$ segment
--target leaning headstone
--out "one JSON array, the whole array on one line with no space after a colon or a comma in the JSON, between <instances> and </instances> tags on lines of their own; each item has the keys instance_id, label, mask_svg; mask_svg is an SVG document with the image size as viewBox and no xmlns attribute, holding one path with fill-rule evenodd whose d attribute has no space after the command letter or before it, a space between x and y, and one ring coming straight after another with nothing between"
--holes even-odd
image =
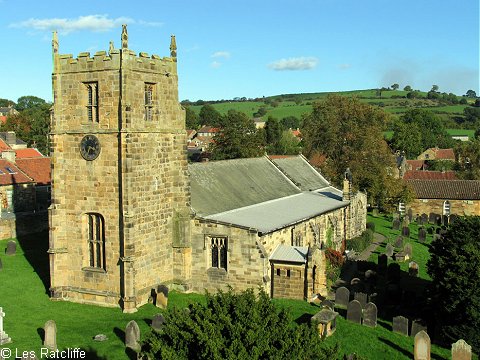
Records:
<instances>
[{"instance_id":1,"label":"leaning headstone","mask_svg":"<svg viewBox=\"0 0 480 360\"><path fill-rule=\"evenodd\" d=\"M341 287L336 290L335 295L335 306L346 308L347 308L349 301L350 295L350 291L345 287Z\"/></svg>"},{"instance_id":2,"label":"leaning headstone","mask_svg":"<svg viewBox=\"0 0 480 360\"><path fill-rule=\"evenodd\" d=\"M393 330L393 331L399 333L403 335L408 336L408 318L406 318L402 316L397 316L393 318L392 326Z\"/></svg>"},{"instance_id":3,"label":"leaning headstone","mask_svg":"<svg viewBox=\"0 0 480 360\"><path fill-rule=\"evenodd\" d=\"M56 335L57 330L56 328L56 324L54 320L49 320L45 323L44 330L44 347L45 347L51 350L57 350Z\"/></svg>"},{"instance_id":4,"label":"leaning headstone","mask_svg":"<svg viewBox=\"0 0 480 360\"><path fill-rule=\"evenodd\" d=\"M379 254L378 257L378 267L377 269L380 274L385 274L387 269L388 259L387 255L385 254Z\"/></svg>"},{"instance_id":5,"label":"leaning headstone","mask_svg":"<svg viewBox=\"0 0 480 360\"><path fill-rule=\"evenodd\" d=\"M163 315L161 314L157 314L153 316L151 325L154 330L159 331L162 329L163 324L165 321L165 319Z\"/></svg>"},{"instance_id":6,"label":"leaning headstone","mask_svg":"<svg viewBox=\"0 0 480 360\"><path fill-rule=\"evenodd\" d=\"M392 257L394 252L394 248L393 247L389 242L386 246L385 251L385 255L389 256L387 257Z\"/></svg>"},{"instance_id":7,"label":"leaning headstone","mask_svg":"<svg viewBox=\"0 0 480 360\"><path fill-rule=\"evenodd\" d=\"M393 219L392 228L394 230L399 230L400 226L400 221L399 219L395 219L394 221Z\"/></svg>"},{"instance_id":8,"label":"leaning headstone","mask_svg":"<svg viewBox=\"0 0 480 360\"><path fill-rule=\"evenodd\" d=\"M431 359L431 355L430 353L431 349L431 345L430 338L426 332L422 330L415 335L414 342L414 359L417 360L429 360Z\"/></svg>"},{"instance_id":9,"label":"leaning headstone","mask_svg":"<svg viewBox=\"0 0 480 360\"><path fill-rule=\"evenodd\" d=\"M360 302L362 309L364 309L367 303L367 294L365 293L360 292L356 292L354 295L354 300L356 300Z\"/></svg>"},{"instance_id":10,"label":"leaning headstone","mask_svg":"<svg viewBox=\"0 0 480 360\"><path fill-rule=\"evenodd\" d=\"M418 264L414 261L413 261L409 263L409 275L415 277L419 276L418 275L419 268Z\"/></svg>"},{"instance_id":11,"label":"leaning headstone","mask_svg":"<svg viewBox=\"0 0 480 360\"><path fill-rule=\"evenodd\" d=\"M363 325L371 327L376 327L377 323L377 308L375 304L371 302L370 302L365 305L363 312Z\"/></svg>"},{"instance_id":12,"label":"leaning headstone","mask_svg":"<svg viewBox=\"0 0 480 360\"><path fill-rule=\"evenodd\" d=\"M407 243L407 245L406 243L403 251L408 258L411 258L412 256L413 251L412 249L412 245L409 243Z\"/></svg>"},{"instance_id":13,"label":"leaning headstone","mask_svg":"<svg viewBox=\"0 0 480 360\"><path fill-rule=\"evenodd\" d=\"M426 240L427 233L425 229L424 228L420 228L418 231L418 238L419 242L424 243Z\"/></svg>"},{"instance_id":14,"label":"leaning headstone","mask_svg":"<svg viewBox=\"0 0 480 360\"><path fill-rule=\"evenodd\" d=\"M352 300L348 305L347 310L347 320L360 324L361 323L362 313L362 308L360 302L356 300Z\"/></svg>"},{"instance_id":15,"label":"leaning headstone","mask_svg":"<svg viewBox=\"0 0 480 360\"><path fill-rule=\"evenodd\" d=\"M138 352L140 349L140 343L139 345L140 337L140 330L138 324L133 320L132 320L127 324L125 332L125 343L126 347L130 348L135 351Z\"/></svg>"},{"instance_id":16,"label":"leaning headstone","mask_svg":"<svg viewBox=\"0 0 480 360\"><path fill-rule=\"evenodd\" d=\"M463 339L459 339L456 343L452 344L451 353L452 351L452 360L471 360L472 356L472 347L466 343Z\"/></svg>"},{"instance_id":17,"label":"leaning headstone","mask_svg":"<svg viewBox=\"0 0 480 360\"><path fill-rule=\"evenodd\" d=\"M3 319L5 316L5 314L2 307L0 307L0 345L2 345L7 344L11 342L11 338L8 335L4 330L3 325Z\"/></svg>"},{"instance_id":18,"label":"leaning headstone","mask_svg":"<svg viewBox=\"0 0 480 360\"><path fill-rule=\"evenodd\" d=\"M404 247L403 246L403 238L402 236L398 236L395 241L395 242L394 246L398 248Z\"/></svg>"},{"instance_id":19,"label":"leaning headstone","mask_svg":"<svg viewBox=\"0 0 480 360\"><path fill-rule=\"evenodd\" d=\"M420 319L417 319L412 321L410 336L414 336L421 331L423 331L427 332L427 326L425 322L424 321Z\"/></svg>"},{"instance_id":20,"label":"leaning headstone","mask_svg":"<svg viewBox=\"0 0 480 360\"><path fill-rule=\"evenodd\" d=\"M402 229L402 234L403 236L408 238L410 235L410 230L408 226L404 226Z\"/></svg>"},{"instance_id":21,"label":"leaning headstone","mask_svg":"<svg viewBox=\"0 0 480 360\"><path fill-rule=\"evenodd\" d=\"M168 294L169 290L167 286L165 285L159 285L157 289L156 304L157 307L165 309L167 307L168 301Z\"/></svg>"},{"instance_id":22,"label":"leaning headstone","mask_svg":"<svg viewBox=\"0 0 480 360\"><path fill-rule=\"evenodd\" d=\"M17 245L15 241L14 240L10 240L9 242L8 240L6 251L5 250L6 255L11 256L16 254L16 247Z\"/></svg>"}]
</instances>

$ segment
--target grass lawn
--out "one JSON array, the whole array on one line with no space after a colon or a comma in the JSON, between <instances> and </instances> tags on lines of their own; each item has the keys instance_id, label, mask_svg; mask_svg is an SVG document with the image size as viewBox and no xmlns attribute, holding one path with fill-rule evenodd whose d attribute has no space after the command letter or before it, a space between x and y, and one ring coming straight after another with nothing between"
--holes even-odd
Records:
<instances>
[{"instance_id":1,"label":"grass lawn","mask_svg":"<svg viewBox=\"0 0 480 360\"><path fill-rule=\"evenodd\" d=\"M0 305L6 314L3 327L14 342L4 346L16 351L36 351L38 357L42 346L43 326L47 320L55 320L57 327L57 343L60 350L68 348L78 347L88 352L87 359L128 359L124 344L124 332L126 324L131 320L136 320L143 335L150 331L150 319L161 310L148 303L133 314L123 314L120 309L51 301L47 295L48 277L47 234L38 234L21 240L15 256L7 257L2 250L0 256L4 267L0 272ZM337 322L337 331L325 341L330 345L338 343L342 352L347 354L355 352L369 359L411 359L413 355L413 338L402 336L391 331L391 319L379 319L379 325L374 329L348 322L340 316ZM279 306L289 309L295 324L308 321L312 315L319 311L318 306L302 301L275 299L274 302ZM172 291L169 296L169 306L184 308L191 302L204 302L204 296L197 294L181 294ZM387 232L390 222L385 218L374 218L370 217L368 221L375 221L378 232ZM433 359L448 359L450 351L433 345L432 349ZM94 342L93 337L101 332L109 338L104 342ZM8 240L0 240L0 250L5 248Z\"/></svg>"}]
</instances>

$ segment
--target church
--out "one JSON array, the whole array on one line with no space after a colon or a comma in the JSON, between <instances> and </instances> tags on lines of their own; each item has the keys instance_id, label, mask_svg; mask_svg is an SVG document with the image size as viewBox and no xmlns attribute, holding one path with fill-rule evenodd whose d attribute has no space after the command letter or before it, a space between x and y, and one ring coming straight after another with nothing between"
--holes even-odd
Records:
<instances>
[{"instance_id":1,"label":"church","mask_svg":"<svg viewBox=\"0 0 480 360\"><path fill-rule=\"evenodd\" d=\"M230 286L237 290L262 287L273 297L307 299L316 294L326 295L326 270L325 251L328 247L343 252L345 240L360 235L366 227L366 195L351 191L351 178L345 177L343 190L336 189L301 156L286 157L278 156L187 164L185 113L178 98L177 51L175 36L171 37L170 56L162 57L129 50L127 27L123 25L120 50L111 41L109 51L84 52L75 57L69 54L60 54L57 33L52 40L53 64L52 82L54 99L51 123L52 171L52 203L49 209L49 241L50 291L52 299L119 307L125 312L133 312L148 301L153 289L161 284L185 292L224 289Z\"/></svg>"}]
</instances>

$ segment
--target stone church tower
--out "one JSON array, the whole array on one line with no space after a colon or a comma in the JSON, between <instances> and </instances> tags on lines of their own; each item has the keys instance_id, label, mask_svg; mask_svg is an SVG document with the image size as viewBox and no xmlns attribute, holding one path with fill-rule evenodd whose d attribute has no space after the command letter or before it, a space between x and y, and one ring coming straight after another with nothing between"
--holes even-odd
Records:
<instances>
[{"instance_id":1,"label":"stone church tower","mask_svg":"<svg viewBox=\"0 0 480 360\"><path fill-rule=\"evenodd\" d=\"M50 210L50 237L49 250L52 299L121 307L126 312L133 312L139 306L147 302L151 292L159 283L188 283L190 258L189 237L190 198L187 172L185 114L178 101L178 86L175 39L172 35L169 58L140 52L138 56L128 48L127 28L124 24L121 39L121 49L115 49L112 42L108 51L98 51L92 58L88 52L80 53L77 58L58 54L58 39L55 32L53 39L53 87L54 103L51 127L52 159L52 204Z\"/></svg>"}]
</instances>

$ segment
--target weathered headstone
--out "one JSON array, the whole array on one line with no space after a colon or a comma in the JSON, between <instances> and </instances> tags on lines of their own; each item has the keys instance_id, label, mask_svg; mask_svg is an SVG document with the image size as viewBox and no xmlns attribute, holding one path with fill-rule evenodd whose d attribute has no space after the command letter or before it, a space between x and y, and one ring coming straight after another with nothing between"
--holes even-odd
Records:
<instances>
[{"instance_id":1,"label":"weathered headstone","mask_svg":"<svg viewBox=\"0 0 480 360\"><path fill-rule=\"evenodd\" d=\"M348 306L350 295L350 290L345 287L341 287L336 290L335 295L335 306L346 308Z\"/></svg>"},{"instance_id":2,"label":"weathered headstone","mask_svg":"<svg viewBox=\"0 0 480 360\"><path fill-rule=\"evenodd\" d=\"M445 215L443 215L442 218L442 225L448 226L449 224L449 216Z\"/></svg>"},{"instance_id":3,"label":"weathered headstone","mask_svg":"<svg viewBox=\"0 0 480 360\"><path fill-rule=\"evenodd\" d=\"M3 320L5 316L5 314L2 307L0 307L0 345L3 345L11 342L11 338L8 335L4 330L3 325Z\"/></svg>"},{"instance_id":4,"label":"weathered headstone","mask_svg":"<svg viewBox=\"0 0 480 360\"><path fill-rule=\"evenodd\" d=\"M320 308L329 308L330 310L334 310L334 303L331 301L327 299L325 299L319 303Z\"/></svg>"},{"instance_id":5,"label":"weathered headstone","mask_svg":"<svg viewBox=\"0 0 480 360\"><path fill-rule=\"evenodd\" d=\"M56 335L57 330L56 328L56 324L54 320L49 320L45 323L44 328L44 347L45 347L51 350L57 350Z\"/></svg>"},{"instance_id":6,"label":"weathered headstone","mask_svg":"<svg viewBox=\"0 0 480 360\"><path fill-rule=\"evenodd\" d=\"M399 262L403 262L407 260L408 258L408 256L402 251L395 254L395 261Z\"/></svg>"},{"instance_id":7,"label":"weathered headstone","mask_svg":"<svg viewBox=\"0 0 480 360\"><path fill-rule=\"evenodd\" d=\"M394 221L393 219L392 228L394 230L399 230L400 226L400 221L399 219L395 219Z\"/></svg>"},{"instance_id":8,"label":"weathered headstone","mask_svg":"<svg viewBox=\"0 0 480 360\"><path fill-rule=\"evenodd\" d=\"M154 330L159 331L162 329L163 324L165 321L165 319L163 315L161 314L157 314L153 316L151 325Z\"/></svg>"},{"instance_id":9,"label":"weathered headstone","mask_svg":"<svg viewBox=\"0 0 480 360\"><path fill-rule=\"evenodd\" d=\"M135 351L138 352L140 349L140 343L139 345L140 337L140 330L138 324L133 320L132 320L127 324L125 332L125 343L126 347L130 348Z\"/></svg>"},{"instance_id":10,"label":"weathered headstone","mask_svg":"<svg viewBox=\"0 0 480 360\"><path fill-rule=\"evenodd\" d=\"M371 302L370 302L365 305L363 312L363 325L371 327L376 327L377 323L377 308L375 304Z\"/></svg>"},{"instance_id":11,"label":"weathered headstone","mask_svg":"<svg viewBox=\"0 0 480 360\"><path fill-rule=\"evenodd\" d=\"M380 274L385 274L387 269L388 259L387 255L385 254L379 254L378 257L378 265L377 269Z\"/></svg>"},{"instance_id":12,"label":"weathered headstone","mask_svg":"<svg viewBox=\"0 0 480 360\"><path fill-rule=\"evenodd\" d=\"M409 263L409 275L412 276L416 277L418 276L419 266L415 261L413 261Z\"/></svg>"},{"instance_id":13,"label":"weathered headstone","mask_svg":"<svg viewBox=\"0 0 480 360\"><path fill-rule=\"evenodd\" d=\"M393 331L399 333L403 335L408 336L408 318L406 318L402 316L397 316L393 318L392 326L393 330Z\"/></svg>"},{"instance_id":14,"label":"weathered headstone","mask_svg":"<svg viewBox=\"0 0 480 360\"><path fill-rule=\"evenodd\" d=\"M451 353L452 351L452 360L471 360L472 356L472 347L462 339L461 339L456 342L456 343L452 344Z\"/></svg>"},{"instance_id":15,"label":"weathered headstone","mask_svg":"<svg viewBox=\"0 0 480 360\"><path fill-rule=\"evenodd\" d=\"M362 309L365 308L365 307L367 303L367 294L365 293L360 292L356 292L354 295L354 300L356 300L360 302Z\"/></svg>"},{"instance_id":16,"label":"weathered headstone","mask_svg":"<svg viewBox=\"0 0 480 360\"><path fill-rule=\"evenodd\" d=\"M419 228L418 233L418 238L419 242L424 243L426 240L427 233L425 229L423 228Z\"/></svg>"},{"instance_id":17,"label":"weathered headstone","mask_svg":"<svg viewBox=\"0 0 480 360\"><path fill-rule=\"evenodd\" d=\"M428 222L431 224L436 224L436 214L434 213L430 213L428 218Z\"/></svg>"},{"instance_id":18,"label":"weathered headstone","mask_svg":"<svg viewBox=\"0 0 480 360\"><path fill-rule=\"evenodd\" d=\"M385 255L389 256L387 257L392 257L394 252L394 248L393 247L389 242L386 246L385 251Z\"/></svg>"},{"instance_id":19,"label":"weathered headstone","mask_svg":"<svg viewBox=\"0 0 480 360\"><path fill-rule=\"evenodd\" d=\"M362 313L362 308L360 302L356 300L352 300L348 305L347 310L347 320L360 324L361 323Z\"/></svg>"},{"instance_id":20,"label":"weathered headstone","mask_svg":"<svg viewBox=\"0 0 480 360\"><path fill-rule=\"evenodd\" d=\"M395 242L394 246L398 248L404 247L403 246L403 238L402 236L398 236L395 241Z\"/></svg>"},{"instance_id":21,"label":"weathered headstone","mask_svg":"<svg viewBox=\"0 0 480 360\"><path fill-rule=\"evenodd\" d=\"M387 274L388 280L392 282L397 283L400 281L401 273L400 265L396 263L392 263L388 265Z\"/></svg>"},{"instance_id":22,"label":"weathered headstone","mask_svg":"<svg viewBox=\"0 0 480 360\"><path fill-rule=\"evenodd\" d=\"M353 278L350 283L350 288L352 292L359 292L363 291L364 287L363 283L362 282L359 278Z\"/></svg>"},{"instance_id":23,"label":"weathered headstone","mask_svg":"<svg viewBox=\"0 0 480 360\"><path fill-rule=\"evenodd\" d=\"M403 251L408 258L411 258L412 256L413 251L412 249L412 245L409 243L407 243L407 245L406 243Z\"/></svg>"},{"instance_id":24,"label":"weathered headstone","mask_svg":"<svg viewBox=\"0 0 480 360\"><path fill-rule=\"evenodd\" d=\"M414 336L421 331L423 331L427 332L427 327L426 323L422 320L421 319L417 319L412 321L410 336Z\"/></svg>"},{"instance_id":25,"label":"weathered headstone","mask_svg":"<svg viewBox=\"0 0 480 360\"><path fill-rule=\"evenodd\" d=\"M428 219L429 219L427 214L423 213L421 216L422 220L422 225L426 225L428 223Z\"/></svg>"},{"instance_id":26,"label":"weathered headstone","mask_svg":"<svg viewBox=\"0 0 480 360\"><path fill-rule=\"evenodd\" d=\"M374 208L372 211L372 215L375 217L378 217L379 213L379 212L378 208Z\"/></svg>"},{"instance_id":27,"label":"weathered headstone","mask_svg":"<svg viewBox=\"0 0 480 360\"><path fill-rule=\"evenodd\" d=\"M443 225L442 224L442 215L436 214L435 217L435 224L439 226Z\"/></svg>"},{"instance_id":28,"label":"weathered headstone","mask_svg":"<svg viewBox=\"0 0 480 360\"><path fill-rule=\"evenodd\" d=\"M168 296L169 290L167 286L165 285L159 285L157 289L156 304L157 307L165 309L167 307L168 301Z\"/></svg>"},{"instance_id":29,"label":"weathered headstone","mask_svg":"<svg viewBox=\"0 0 480 360\"><path fill-rule=\"evenodd\" d=\"M404 226L402 229L402 234L403 236L408 238L410 235L410 230L408 226Z\"/></svg>"},{"instance_id":30,"label":"weathered headstone","mask_svg":"<svg viewBox=\"0 0 480 360\"><path fill-rule=\"evenodd\" d=\"M17 245L15 241L14 240L10 240L9 242L8 240L6 251L5 250L6 255L11 256L16 254L16 247Z\"/></svg>"},{"instance_id":31,"label":"weathered headstone","mask_svg":"<svg viewBox=\"0 0 480 360\"><path fill-rule=\"evenodd\" d=\"M426 332L422 330L415 335L414 342L414 359L417 360L430 360L431 358L431 345L430 338Z\"/></svg>"},{"instance_id":32,"label":"weathered headstone","mask_svg":"<svg viewBox=\"0 0 480 360\"><path fill-rule=\"evenodd\" d=\"M409 209L407 212L407 216L410 222L412 222L413 218L413 213L412 209Z\"/></svg>"}]
</instances>

